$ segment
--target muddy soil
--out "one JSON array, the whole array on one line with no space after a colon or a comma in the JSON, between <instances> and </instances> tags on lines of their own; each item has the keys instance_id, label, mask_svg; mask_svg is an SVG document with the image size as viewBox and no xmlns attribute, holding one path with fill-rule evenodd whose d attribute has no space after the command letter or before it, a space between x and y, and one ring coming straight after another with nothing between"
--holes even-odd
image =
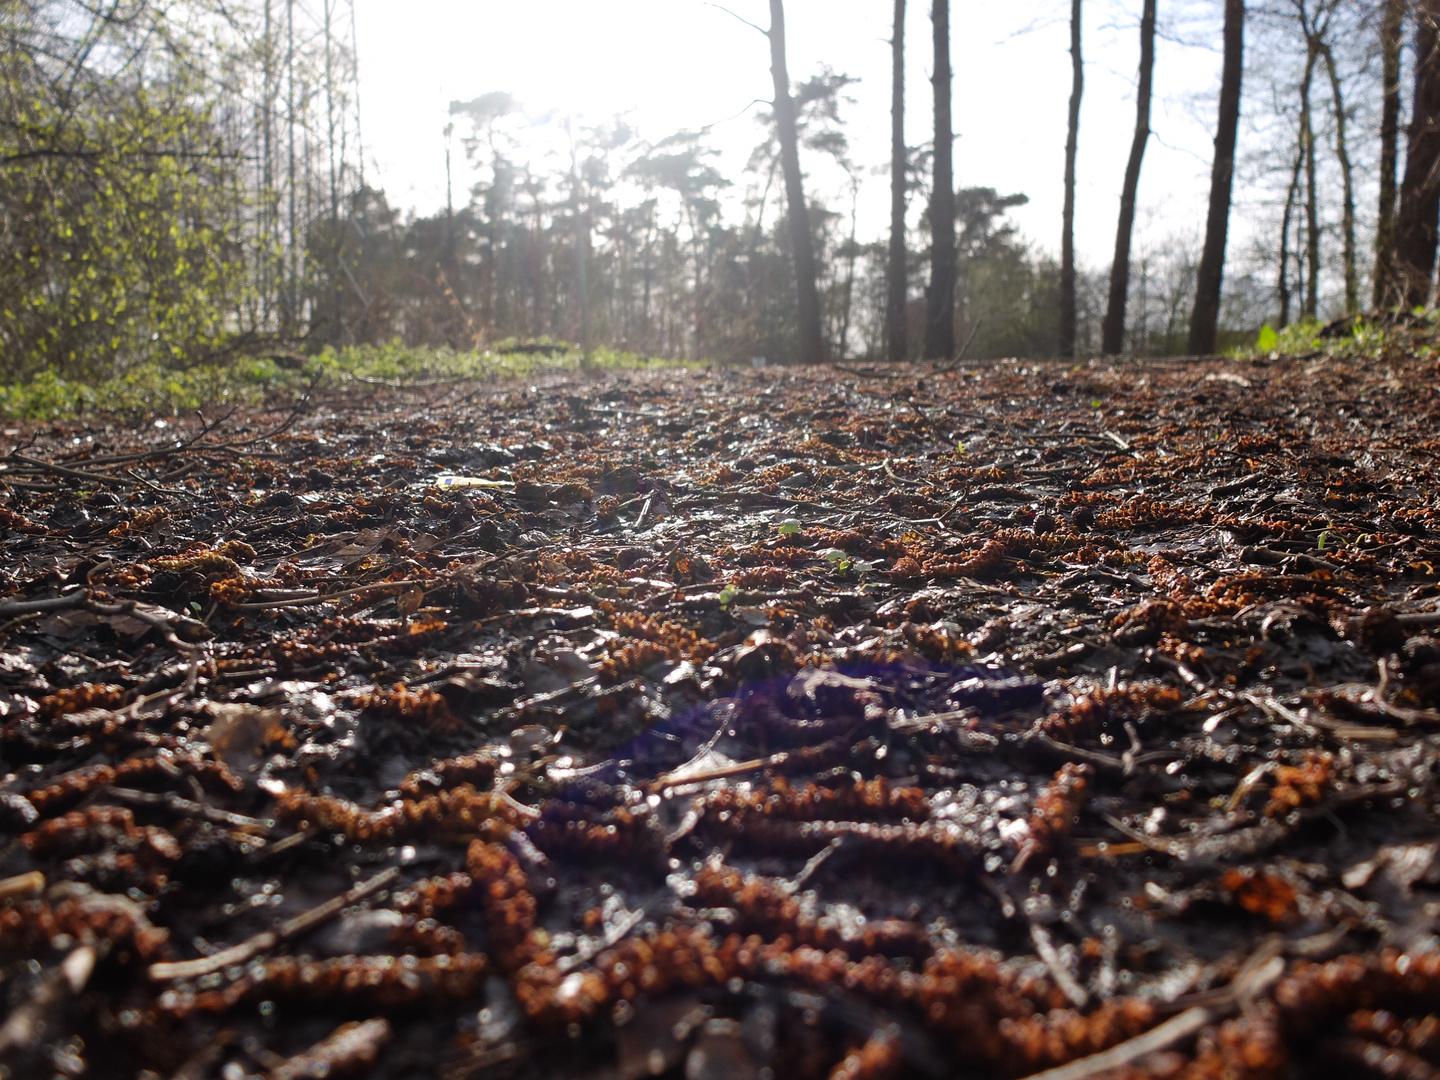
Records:
<instances>
[{"instance_id":1,"label":"muddy soil","mask_svg":"<svg viewBox=\"0 0 1440 1080\"><path fill-rule=\"evenodd\" d=\"M1433 360L1343 361L1311 360L555 373L521 383L360 386L288 406L177 419L10 426L0 476L0 654L0 1058L11 1077L835 1077L966 1076L1431 1076L1440 1068L1440 578L1439 377Z\"/></svg>"}]
</instances>

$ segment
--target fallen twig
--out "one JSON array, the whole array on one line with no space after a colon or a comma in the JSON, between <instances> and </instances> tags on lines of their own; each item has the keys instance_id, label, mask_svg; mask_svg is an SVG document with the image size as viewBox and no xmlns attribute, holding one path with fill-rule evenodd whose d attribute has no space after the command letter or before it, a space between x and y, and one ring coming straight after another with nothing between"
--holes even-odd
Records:
<instances>
[{"instance_id":1,"label":"fallen twig","mask_svg":"<svg viewBox=\"0 0 1440 1080\"><path fill-rule=\"evenodd\" d=\"M241 943L207 957L186 961L151 964L148 974L151 981L165 981L198 977L216 972L233 965L246 963L255 956L314 928L363 898L387 886L399 877L399 868L392 867L350 890L290 919L272 931L265 931Z\"/></svg>"}]
</instances>

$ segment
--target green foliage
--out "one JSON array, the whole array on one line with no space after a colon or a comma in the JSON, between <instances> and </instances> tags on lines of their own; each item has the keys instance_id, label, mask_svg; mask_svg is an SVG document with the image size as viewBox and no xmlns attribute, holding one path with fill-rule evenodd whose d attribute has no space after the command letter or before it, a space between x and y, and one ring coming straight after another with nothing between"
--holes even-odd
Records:
<instances>
[{"instance_id":1,"label":"green foliage","mask_svg":"<svg viewBox=\"0 0 1440 1080\"><path fill-rule=\"evenodd\" d=\"M1312 317L1304 318L1281 329L1278 333L1268 325L1263 326L1253 346L1243 346L1231 350L1230 354L1239 359L1270 355L1287 356L1309 356L1317 354L1333 356L1353 356L1376 355L1398 348L1414 351L1423 349L1423 339L1433 338L1434 331L1433 313L1419 312L1416 318L1423 317L1423 321L1413 327L1387 326L1383 323L1367 321L1359 316L1354 317L1345 333L1344 323L1327 325Z\"/></svg>"},{"instance_id":2,"label":"green foliage","mask_svg":"<svg viewBox=\"0 0 1440 1080\"><path fill-rule=\"evenodd\" d=\"M0 56L0 104L9 122L0 126L0 202L4 220L4 255L0 259L0 375L21 379L50 370L59 380L92 378L151 362L173 365L194 360L220 345L245 292L246 275L230 233L241 203L226 179L222 153L214 148L206 107L194 103L181 75L155 89L140 86L112 99L89 97L78 103L51 100L50 87L16 56Z\"/></svg>"},{"instance_id":3,"label":"green foliage","mask_svg":"<svg viewBox=\"0 0 1440 1080\"><path fill-rule=\"evenodd\" d=\"M512 352L458 353L448 349L413 348L394 343L381 346L357 346L341 350L325 349L298 369L282 367L270 359L243 358L224 365L201 365L179 369L162 362L145 362L109 379L68 379L48 369L6 385L0 383L0 416L15 419L48 420L111 413L133 416L178 414L217 404L255 404L274 396L293 398L313 389L319 392L355 384L405 385L445 380L522 377L541 370L575 370L583 361L578 351L556 357ZM637 368L684 365L610 350L595 350L589 361L595 367Z\"/></svg>"}]
</instances>

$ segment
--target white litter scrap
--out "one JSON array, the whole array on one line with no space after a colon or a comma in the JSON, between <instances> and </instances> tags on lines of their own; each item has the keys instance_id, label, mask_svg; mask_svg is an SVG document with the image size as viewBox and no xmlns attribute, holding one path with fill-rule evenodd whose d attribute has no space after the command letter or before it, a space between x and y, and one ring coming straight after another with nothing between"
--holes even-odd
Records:
<instances>
[{"instance_id":1,"label":"white litter scrap","mask_svg":"<svg viewBox=\"0 0 1440 1080\"><path fill-rule=\"evenodd\" d=\"M515 485L513 481L464 476L448 474L443 474L433 478L431 482L435 487L456 489L465 488L513 488Z\"/></svg>"}]
</instances>

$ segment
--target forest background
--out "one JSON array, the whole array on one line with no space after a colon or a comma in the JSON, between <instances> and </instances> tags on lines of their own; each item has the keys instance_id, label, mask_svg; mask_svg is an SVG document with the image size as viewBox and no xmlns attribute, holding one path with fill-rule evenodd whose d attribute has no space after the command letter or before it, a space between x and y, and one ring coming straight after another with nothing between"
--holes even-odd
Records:
<instances>
[{"instance_id":1,"label":"forest background","mask_svg":"<svg viewBox=\"0 0 1440 1080\"><path fill-rule=\"evenodd\" d=\"M1129 257L1104 266L1053 235L1020 232L1013 215L1032 193L1065 187L1065 146L1053 146L1054 170L1017 189L986 186L984 159L966 158L966 114L1009 115L1018 142L1038 128L1035 99L954 99L956 176L937 189L936 130L914 125L914 103L933 91L910 77L911 122L891 160L858 160L854 131L890 125L891 115L859 111L854 77L828 66L784 72L772 100L752 102L740 119L753 132L752 151L738 170L711 128L645 132L629 117L534 107L475 68L476 89L413 121L433 134L435 175L445 175L443 207L407 211L387 197L365 136L366 86L354 0L5 0L0 5L0 210L0 377L13 385L95 381L155 369L193 371L244 362L264 373L331 349L398 344L466 352L554 342L662 358L716 360L921 356L1171 355L1188 351L1207 214L1201 201L1132 237L1119 225ZM1319 321L1416 300L1415 290L1384 291L1405 171L1422 162L1434 133L1435 4L1387 0L1229 0L1244 15L1244 95L1216 347L1253 344L1264 323L1310 335ZM1136 1L1134 13L1079 0L1036 13L1036 23L1135 38L1141 66L1128 108L1149 100L1142 50L1145 35L1209 56L1218 88L1222 65L1220 0ZM955 4L948 33L930 33L939 5L911 4L908 50L959 65L988 43L966 34L966 8ZM727 53L727 64L774 74L780 0L714 15L735 20L754 48ZM876 177L899 177L900 229L861 231L860 200L881 193ZM936 354L926 304L948 266L948 343ZM1088 195L1082 214L1111 220L1120 201L1125 162L1115 159L1112 197ZM1435 168L1412 184L1428 210L1430 263L1434 261ZM1215 91L1170 104L1215 124ZM799 169L793 186L785 165L786 112L793 112ZM805 236L813 253L814 312L807 316L802 262ZM547 64L544 40L505 45ZM809 318L818 321L818 347L797 347ZM1167 133L1141 113L1152 151ZM934 256L947 227L955 255ZM1143 152L1130 161L1144 189Z\"/></svg>"}]
</instances>

